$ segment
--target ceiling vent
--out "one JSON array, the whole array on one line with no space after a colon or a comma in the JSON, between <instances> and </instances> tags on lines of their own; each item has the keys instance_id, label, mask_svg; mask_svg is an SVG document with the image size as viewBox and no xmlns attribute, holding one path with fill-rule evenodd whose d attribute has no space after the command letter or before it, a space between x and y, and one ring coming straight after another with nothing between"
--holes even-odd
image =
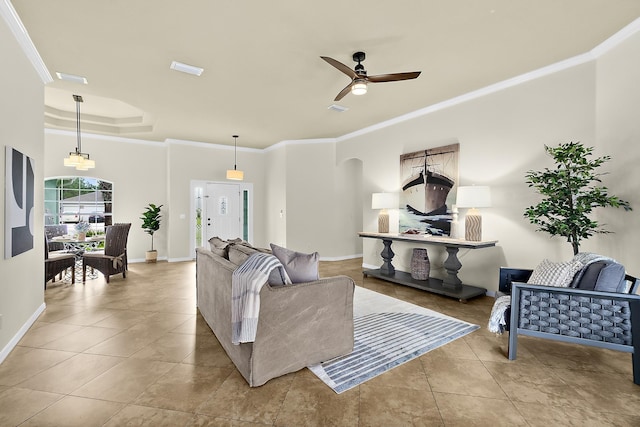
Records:
<instances>
[{"instance_id":1,"label":"ceiling vent","mask_svg":"<svg viewBox=\"0 0 640 427\"><path fill-rule=\"evenodd\" d=\"M56 72L58 79L71 82L83 84L88 84L88 82L86 78L85 77L76 75L58 72Z\"/></svg>"},{"instance_id":2,"label":"ceiling vent","mask_svg":"<svg viewBox=\"0 0 640 427\"><path fill-rule=\"evenodd\" d=\"M170 66L170 69L174 70L197 76L199 76L203 73L204 69L202 68L190 65L175 61L173 61Z\"/></svg>"},{"instance_id":3,"label":"ceiling vent","mask_svg":"<svg viewBox=\"0 0 640 427\"><path fill-rule=\"evenodd\" d=\"M332 110L338 112L344 112L348 110L348 108L346 107L334 104L333 104L328 107L326 107L330 110Z\"/></svg>"}]
</instances>

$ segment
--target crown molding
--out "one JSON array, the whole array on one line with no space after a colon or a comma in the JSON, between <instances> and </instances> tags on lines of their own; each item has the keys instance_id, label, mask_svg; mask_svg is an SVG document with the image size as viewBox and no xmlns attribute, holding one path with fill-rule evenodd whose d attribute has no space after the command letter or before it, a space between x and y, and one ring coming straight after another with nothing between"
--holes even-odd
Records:
<instances>
[{"instance_id":1,"label":"crown molding","mask_svg":"<svg viewBox=\"0 0 640 427\"><path fill-rule=\"evenodd\" d=\"M43 84L51 83L53 79L24 26L13 6L9 0L0 0L0 15L2 16L25 54L42 80Z\"/></svg>"},{"instance_id":2,"label":"crown molding","mask_svg":"<svg viewBox=\"0 0 640 427\"><path fill-rule=\"evenodd\" d=\"M635 20L599 45L590 51L597 58L598 58L615 48L627 39L640 31L640 18L635 19Z\"/></svg>"},{"instance_id":3,"label":"crown molding","mask_svg":"<svg viewBox=\"0 0 640 427\"><path fill-rule=\"evenodd\" d=\"M210 143L186 140L174 139L166 139L165 142L169 145L176 145L189 146L203 148L225 150L234 151L236 146L218 144L214 144ZM236 151L245 152L263 153L266 149L259 149L255 148L243 147L238 146Z\"/></svg>"},{"instance_id":4,"label":"crown molding","mask_svg":"<svg viewBox=\"0 0 640 427\"><path fill-rule=\"evenodd\" d=\"M317 138L315 139L291 140L284 140L265 148L264 151L270 151L284 147L290 145L300 145L319 144L336 143L338 138Z\"/></svg>"},{"instance_id":5,"label":"crown molding","mask_svg":"<svg viewBox=\"0 0 640 427\"><path fill-rule=\"evenodd\" d=\"M500 91L584 64L595 61L600 57L613 49L630 37L640 31L640 17L632 22L588 52L515 77L462 95L409 113L335 138L339 142L345 141L419 117L426 115Z\"/></svg>"},{"instance_id":6,"label":"crown molding","mask_svg":"<svg viewBox=\"0 0 640 427\"><path fill-rule=\"evenodd\" d=\"M166 147L165 143L157 141L144 140L107 135L90 133L82 131L81 134L83 138L88 138L100 140L119 142L160 147ZM75 138L77 137L77 131L73 131L60 129L44 128L44 134L67 136Z\"/></svg>"},{"instance_id":7,"label":"crown molding","mask_svg":"<svg viewBox=\"0 0 640 427\"><path fill-rule=\"evenodd\" d=\"M595 56L590 52L523 74L456 97L423 108L392 119L387 120L376 124L341 136L336 139L340 142L345 141L407 121L449 108L453 106L468 102L512 87L575 67L596 60Z\"/></svg>"}]
</instances>

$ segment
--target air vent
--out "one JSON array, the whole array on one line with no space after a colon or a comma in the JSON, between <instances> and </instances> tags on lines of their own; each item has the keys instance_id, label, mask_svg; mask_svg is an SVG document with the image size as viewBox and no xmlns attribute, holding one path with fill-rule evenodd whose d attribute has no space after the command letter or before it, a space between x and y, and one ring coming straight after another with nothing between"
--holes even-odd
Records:
<instances>
[{"instance_id":1,"label":"air vent","mask_svg":"<svg viewBox=\"0 0 640 427\"><path fill-rule=\"evenodd\" d=\"M174 70L197 76L199 76L203 73L204 69L202 68L190 65L175 61L173 61L170 66L170 69Z\"/></svg>"},{"instance_id":2,"label":"air vent","mask_svg":"<svg viewBox=\"0 0 640 427\"><path fill-rule=\"evenodd\" d=\"M330 110L332 110L338 112L344 112L348 110L348 108L346 107L334 104L333 104L328 107L326 107Z\"/></svg>"},{"instance_id":3,"label":"air vent","mask_svg":"<svg viewBox=\"0 0 640 427\"><path fill-rule=\"evenodd\" d=\"M86 78L85 77L76 75L58 72L56 72L57 77L61 80L68 81L76 83L84 84L88 84L88 82Z\"/></svg>"}]
</instances>

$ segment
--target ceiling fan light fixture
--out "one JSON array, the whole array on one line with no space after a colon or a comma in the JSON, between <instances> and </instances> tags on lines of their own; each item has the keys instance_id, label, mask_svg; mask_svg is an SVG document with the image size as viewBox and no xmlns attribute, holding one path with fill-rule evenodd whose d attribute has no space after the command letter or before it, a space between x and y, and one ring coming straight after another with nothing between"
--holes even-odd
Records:
<instances>
[{"instance_id":1,"label":"ceiling fan light fixture","mask_svg":"<svg viewBox=\"0 0 640 427\"><path fill-rule=\"evenodd\" d=\"M363 95L367 93L367 82L364 80L356 80L353 84L351 88L351 93L354 95Z\"/></svg>"}]
</instances>

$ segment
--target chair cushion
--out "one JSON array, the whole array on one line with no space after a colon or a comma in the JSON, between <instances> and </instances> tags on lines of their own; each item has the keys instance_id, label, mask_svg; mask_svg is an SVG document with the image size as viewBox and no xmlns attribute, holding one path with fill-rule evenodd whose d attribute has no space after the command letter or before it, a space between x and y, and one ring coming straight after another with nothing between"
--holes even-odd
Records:
<instances>
[{"instance_id":1,"label":"chair cushion","mask_svg":"<svg viewBox=\"0 0 640 427\"><path fill-rule=\"evenodd\" d=\"M318 252L307 254L294 251L278 246L274 244L270 244L273 253L280 261L283 265L293 284L314 281L319 279L318 265L319 261L319 256Z\"/></svg>"},{"instance_id":2,"label":"chair cushion","mask_svg":"<svg viewBox=\"0 0 640 427\"><path fill-rule=\"evenodd\" d=\"M567 287L571 284L575 274L584 266L580 261L553 262L545 258L534 270L527 283L547 286L562 287Z\"/></svg>"},{"instance_id":3,"label":"chair cushion","mask_svg":"<svg viewBox=\"0 0 640 427\"><path fill-rule=\"evenodd\" d=\"M611 262L609 263L605 263L599 274L594 290L606 292L625 292L626 288L625 275L625 270L624 266L616 262Z\"/></svg>"},{"instance_id":4,"label":"chair cushion","mask_svg":"<svg viewBox=\"0 0 640 427\"><path fill-rule=\"evenodd\" d=\"M593 262L586 267L584 272L582 276L577 284L576 288L584 290L594 290L600 273L605 264L604 262Z\"/></svg>"}]
</instances>

